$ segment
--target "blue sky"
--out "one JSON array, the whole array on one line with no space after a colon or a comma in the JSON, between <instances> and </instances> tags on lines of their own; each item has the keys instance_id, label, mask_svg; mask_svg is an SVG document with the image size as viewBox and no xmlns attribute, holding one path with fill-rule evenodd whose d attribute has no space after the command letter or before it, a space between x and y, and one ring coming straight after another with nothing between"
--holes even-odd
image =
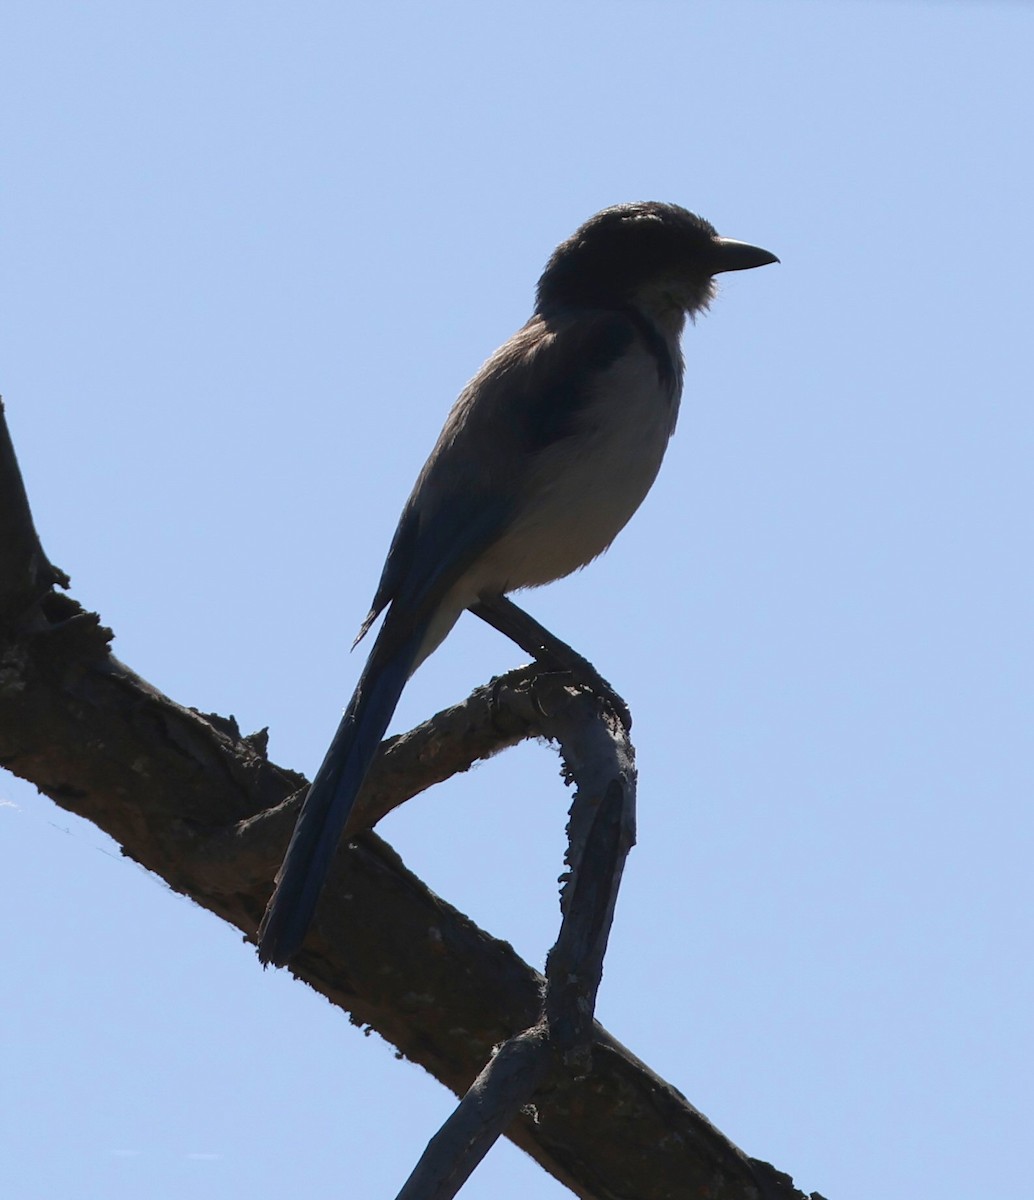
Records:
<instances>
[{"instance_id":1,"label":"blue sky","mask_svg":"<svg viewBox=\"0 0 1034 1200\"><path fill-rule=\"evenodd\" d=\"M1033 7L1017 3L534 1L520 5L167 4L8 4L0 31L3 267L0 386L46 550L73 578L72 593L116 630L116 654L180 702L270 728L273 758L312 773L361 666L347 650L370 599L400 507L455 395L486 355L528 316L535 279L552 247L597 208L626 199L670 199L779 254L782 265L728 278L711 313L686 333L687 383L681 422L657 487L610 554L583 573L524 599L533 613L589 656L632 704L640 771L640 842L630 860L598 1007L603 1022L742 1146L835 1200L1028 1195L1016 1163L1032 1110L1032 668L1030 290L1034 259L1031 147ZM1 1173L18 1200L394 1194L453 1101L441 1087L282 972L263 972L240 937L119 855L105 837L7 775L0 777ZM412 803L382 830L434 889L539 965L555 935L566 799L550 749L527 745ZM522 658L498 635L468 618L410 684L395 723L406 727ZM468 1200L549 1200L569 1194L511 1146L499 1145L465 1188Z\"/></svg>"}]
</instances>

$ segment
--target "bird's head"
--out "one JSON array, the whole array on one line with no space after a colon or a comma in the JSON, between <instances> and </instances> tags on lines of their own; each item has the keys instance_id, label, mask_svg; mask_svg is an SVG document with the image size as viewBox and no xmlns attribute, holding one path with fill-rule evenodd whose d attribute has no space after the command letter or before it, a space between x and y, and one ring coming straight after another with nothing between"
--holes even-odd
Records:
<instances>
[{"instance_id":1,"label":"bird's head","mask_svg":"<svg viewBox=\"0 0 1034 1200\"><path fill-rule=\"evenodd\" d=\"M754 246L720 237L711 224L680 206L657 202L635 202L607 208L593 216L554 251L537 285L537 310L541 313L568 307L605 307L634 304L665 324L680 328L684 316L705 309L715 293L714 276L720 273L756 267L780 261L772 253Z\"/></svg>"}]
</instances>

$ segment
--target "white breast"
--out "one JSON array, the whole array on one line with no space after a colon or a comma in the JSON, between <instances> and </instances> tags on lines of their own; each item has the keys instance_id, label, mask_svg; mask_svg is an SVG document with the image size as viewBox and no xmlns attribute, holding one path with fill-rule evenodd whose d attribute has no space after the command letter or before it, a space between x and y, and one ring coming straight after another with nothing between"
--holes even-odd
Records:
<instances>
[{"instance_id":1,"label":"white breast","mask_svg":"<svg viewBox=\"0 0 1034 1200\"><path fill-rule=\"evenodd\" d=\"M546 583L575 571L602 553L634 514L654 482L676 422L679 394L659 380L655 356L638 343L599 378L595 399L582 411L577 432L552 444L538 456L524 492L521 514L500 541L486 554L463 583L477 595L489 591L509 591Z\"/></svg>"}]
</instances>

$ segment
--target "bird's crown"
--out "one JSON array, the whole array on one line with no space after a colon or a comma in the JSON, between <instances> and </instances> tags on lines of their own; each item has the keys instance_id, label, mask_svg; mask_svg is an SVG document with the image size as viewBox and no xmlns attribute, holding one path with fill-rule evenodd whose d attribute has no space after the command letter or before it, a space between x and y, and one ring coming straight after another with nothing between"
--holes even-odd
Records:
<instances>
[{"instance_id":1,"label":"bird's crown","mask_svg":"<svg viewBox=\"0 0 1034 1200\"><path fill-rule=\"evenodd\" d=\"M709 222L680 206L661 202L634 202L603 209L588 220L553 252L540 279L537 292L538 311L567 306L627 305L647 296L665 295L675 306L689 313L705 306L713 293L712 277L719 272L743 269L777 261L774 255L759 248L721 238Z\"/></svg>"}]
</instances>

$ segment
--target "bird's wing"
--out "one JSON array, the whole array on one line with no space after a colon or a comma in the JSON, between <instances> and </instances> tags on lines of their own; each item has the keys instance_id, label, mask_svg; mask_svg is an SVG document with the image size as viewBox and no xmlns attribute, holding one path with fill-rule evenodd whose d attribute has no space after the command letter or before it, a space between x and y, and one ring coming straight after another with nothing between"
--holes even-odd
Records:
<instances>
[{"instance_id":1,"label":"bird's wing","mask_svg":"<svg viewBox=\"0 0 1034 1200\"><path fill-rule=\"evenodd\" d=\"M371 609L355 641L359 640L389 603L407 628L423 618L487 547L504 532L522 500L522 489L537 456L560 440L576 435L595 377L607 370L638 336L647 342L637 321L624 311L576 312L550 318L535 317L488 360L457 401L401 515Z\"/></svg>"}]
</instances>

